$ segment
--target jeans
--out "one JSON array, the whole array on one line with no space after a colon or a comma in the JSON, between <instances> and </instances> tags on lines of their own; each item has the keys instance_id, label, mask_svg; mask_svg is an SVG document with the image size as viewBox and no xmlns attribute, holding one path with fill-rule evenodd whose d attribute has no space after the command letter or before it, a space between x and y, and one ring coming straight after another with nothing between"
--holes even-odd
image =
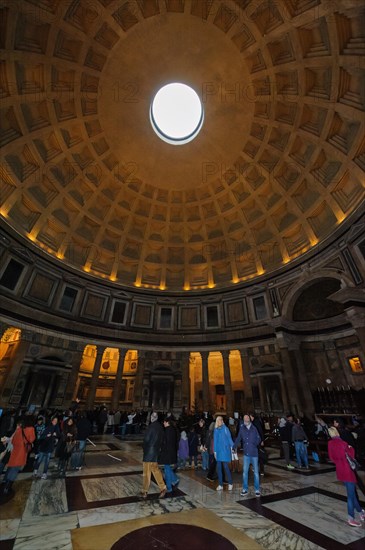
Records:
<instances>
[{"instance_id":1,"label":"jeans","mask_svg":"<svg viewBox=\"0 0 365 550\"><path fill-rule=\"evenodd\" d=\"M185 468L186 464L186 459L178 457L178 467L179 469L184 468Z\"/></svg>"},{"instance_id":2,"label":"jeans","mask_svg":"<svg viewBox=\"0 0 365 550\"><path fill-rule=\"evenodd\" d=\"M204 470L208 470L209 464L209 455L208 451L203 451L202 454L202 469Z\"/></svg>"},{"instance_id":3,"label":"jeans","mask_svg":"<svg viewBox=\"0 0 365 550\"><path fill-rule=\"evenodd\" d=\"M259 492L260 490L259 468L258 461L258 457L254 457L243 455L243 490L248 491L248 480L250 465L251 464L253 465L254 473L254 488L255 492Z\"/></svg>"},{"instance_id":4,"label":"jeans","mask_svg":"<svg viewBox=\"0 0 365 550\"><path fill-rule=\"evenodd\" d=\"M352 482L343 482L346 488L347 492L347 503L348 513L349 517L354 518L355 510L360 513L362 510L361 506L360 506L356 492L356 483Z\"/></svg>"},{"instance_id":5,"label":"jeans","mask_svg":"<svg viewBox=\"0 0 365 550\"><path fill-rule=\"evenodd\" d=\"M223 484L223 479L222 466L224 467L226 478L227 479L229 484L232 484L232 476L228 466L228 462L217 461L217 469L219 484L221 487Z\"/></svg>"},{"instance_id":6,"label":"jeans","mask_svg":"<svg viewBox=\"0 0 365 550\"><path fill-rule=\"evenodd\" d=\"M22 467L18 466L19 467L13 466L15 467L8 467L5 476L4 481L15 481L16 478L18 474Z\"/></svg>"},{"instance_id":7,"label":"jeans","mask_svg":"<svg viewBox=\"0 0 365 550\"><path fill-rule=\"evenodd\" d=\"M127 426L126 423L120 425L120 434L121 436L125 436L126 434L126 430Z\"/></svg>"},{"instance_id":8,"label":"jeans","mask_svg":"<svg viewBox=\"0 0 365 550\"><path fill-rule=\"evenodd\" d=\"M34 470L38 470L40 465L44 460L44 474L47 474L48 470L49 463L51 456L51 452L39 452L37 460L35 462L34 466Z\"/></svg>"},{"instance_id":9,"label":"jeans","mask_svg":"<svg viewBox=\"0 0 365 550\"><path fill-rule=\"evenodd\" d=\"M296 441L294 442L296 455L297 462L299 467L303 466L307 468L308 468L308 459L307 448L303 441Z\"/></svg>"},{"instance_id":10,"label":"jeans","mask_svg":"<svg viewBox=\"0 0 365 550\"><path fill-rule=\"evenodd\" d=\"M286 465L290 464L290 445L288 441L282 441L282 447L285 461Z\"/></svg>"},{"instance_id":11,"label":"jeans","mask_svg":"<svg viewBox=\"0 0 365 550\"><path fill-rule=\"evenodd\" d=\"M174 472L171 466L172 465L164 465L165 478L166 488L167 486L167 491L170 492L172 491L172 486L179 482L179 479Z\"/></svg>"}]
</instances>

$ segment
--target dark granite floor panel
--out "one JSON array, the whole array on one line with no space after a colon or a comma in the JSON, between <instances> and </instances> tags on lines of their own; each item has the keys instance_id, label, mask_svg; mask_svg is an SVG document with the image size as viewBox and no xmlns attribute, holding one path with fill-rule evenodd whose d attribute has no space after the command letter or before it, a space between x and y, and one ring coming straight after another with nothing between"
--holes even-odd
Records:
<instances>
[{"instance_id":1,"label":"dark granite floor panel","mask_svg":"<svg viewBox=\"0 0 365 550\"><path fill-rule=\"evenodd\" d=\"M237 550L237 547L224 537L210 530L204 528L191 525L177 524L164 524L146 527L133 531L122 537L111 547L111 550L133 550L137 548L140 550L146 549L181 550L201 550L206 549L233 550Z\"/></svg>"}]
</instances>

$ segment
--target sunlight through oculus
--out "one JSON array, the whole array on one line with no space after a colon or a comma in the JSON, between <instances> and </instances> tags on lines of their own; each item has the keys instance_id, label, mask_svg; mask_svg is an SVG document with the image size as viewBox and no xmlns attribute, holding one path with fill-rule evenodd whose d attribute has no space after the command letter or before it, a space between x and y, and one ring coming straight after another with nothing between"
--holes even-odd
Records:
<instances>
[{"instance_id":1,"label":"sunlight through oculus","mask_svg":"<svg viewBox=\"0 0 365 550\"><path fill-rule=\"evenodd\" d=\"M150 110L150 118L153 129L160 138L166 142L175 145L180 145L185 144L193 140L199 132L203 124L204 116L202 104L198 95L191 87L181 83L171 83L161 88L155 96L152 102Z\"/></svg>"}]
</instances>

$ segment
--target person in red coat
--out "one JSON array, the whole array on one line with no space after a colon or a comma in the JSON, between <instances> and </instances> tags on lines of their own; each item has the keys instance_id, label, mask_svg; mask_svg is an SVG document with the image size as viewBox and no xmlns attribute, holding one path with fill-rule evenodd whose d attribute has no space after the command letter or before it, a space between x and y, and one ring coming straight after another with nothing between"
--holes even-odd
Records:
<instances>
[{"instance_id":1,"label":"person in red coat","mask_svg":"<svg viewBox=\"0 0 365 550\"><path fill-rule=\"evenodd\" d=\"M7 469L4 480L5 485L4 488L4 494L9 492L20 470L26 465L28 454L35 439L35 434L34 427L32 426L25 427L25 422L21 419L17 421L17 425L14 433L11 438L11 442L13 447L7 466Z\"/></svg>"},{"instance_id":2,"label":"person in red coat","mask_svg":"<svg viewBox=\"0 0 365 550\"><path fill-rule=\"evenodd\" d=\"M335 427L331 427L328 431L331 438L328 443L328 454L330 461L335 462L337 479L343 482L346 488L347 492L348 524L355 527L360 527L365 520L365 512L360 506L356 492L356 477L354 472L350 467L346 457L346 453L352 458L354 458L355 454L354 448L348 445L348 443L341 439L338 431ZM355 510L359 513L360 521L355 520Z\"/></svg>"}]
</instances>

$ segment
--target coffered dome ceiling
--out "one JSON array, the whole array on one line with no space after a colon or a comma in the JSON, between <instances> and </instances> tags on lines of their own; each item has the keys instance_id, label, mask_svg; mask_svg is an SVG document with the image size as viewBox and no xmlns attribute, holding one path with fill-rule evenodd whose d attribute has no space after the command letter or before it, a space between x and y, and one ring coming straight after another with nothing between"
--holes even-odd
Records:
<instances>
[{"instance_id":1,"label":"coffered dome ceiling","mask_svg":"<svg viewBox=\"0 0 365 550\"><path fill-rule=\"evenodd\" d=\"M132 0L3 0L1 47L8 51L1 62L1 214L4 220L29 240L66 264L123 285L168 290L222 288L270 272L315 248L358 208L364 197L365 143L364 136L364 78L365 24L359 0ZM159 88L170 82L183 82L195 89L203 101L205 120L199 135L187 145L173 146L159 139L151 127L149 116L150 102Z\"/></svg>"}]
</instances>

